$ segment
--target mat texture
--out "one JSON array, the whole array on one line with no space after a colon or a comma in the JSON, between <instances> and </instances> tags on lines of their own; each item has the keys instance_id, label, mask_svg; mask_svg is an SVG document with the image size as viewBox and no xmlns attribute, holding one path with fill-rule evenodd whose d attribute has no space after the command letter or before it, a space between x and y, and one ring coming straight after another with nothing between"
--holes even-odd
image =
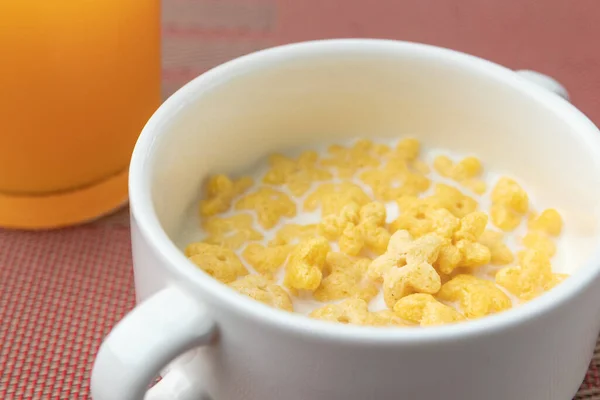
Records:
<instances>
[{"instance_id":1,"label":"mat texture","mask_svg":"<svg viewBox=\"0 0 600 400\"><path fill-rule=\"evenodd\" d=\"M535 69L554 76L568 88L575 104L596 121L600 121L600 52L592 52L594 38L600 37L600 25L596 20L600 12L600 0L552 0L460 1L416 0L380 0L374 3L361 0L165 0L163 10L164 95L170 94L188 80L211 67L236 56L277 44L318 38L360 36L392 38L424 42L453 48L488 58L513 68ZM101 340L111 328L134 304L134 295L127 211L123 210L91 225L51 232L26 232L0 231L0 399L88 399L90 368ZM600 345L576 399L600 399Z\"/></svg>"}]
</instances>

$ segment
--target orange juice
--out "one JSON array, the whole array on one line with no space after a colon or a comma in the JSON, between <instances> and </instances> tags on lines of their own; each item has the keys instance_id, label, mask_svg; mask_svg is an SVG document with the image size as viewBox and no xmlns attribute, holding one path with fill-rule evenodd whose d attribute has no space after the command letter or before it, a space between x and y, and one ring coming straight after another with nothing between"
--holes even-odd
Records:
<instances>
[{"instance_id":1,"label":"orange juice","mask_svg":"<svg viewBox=\"0 0 600 400\"><path fill-rule=\"evenodd\" d=\"M18 198L55 196L62 193L89 188L126 171L133 146L144 124L160 102L160 0L19 0L4 2L0 12L0 127L0 196ZM3 223L2 213L11 214L10 210L5 210L0 198L0 226L36 225L35 224ZM87 207L80 200L68 207ZM34 214L39 214L40 210L30 210Z\"/></svg>"}]
</instances>

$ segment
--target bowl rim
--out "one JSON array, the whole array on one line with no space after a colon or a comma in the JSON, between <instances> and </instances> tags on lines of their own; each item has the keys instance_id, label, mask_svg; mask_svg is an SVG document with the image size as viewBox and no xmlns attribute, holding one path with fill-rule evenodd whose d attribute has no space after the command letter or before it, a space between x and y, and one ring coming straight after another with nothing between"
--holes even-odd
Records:
<instances>
[{"instance_id":1,"label":"bowl rim","mask_svg":"<svg viewBox=\"0 0 600 400\"><path fill-rule=\"evenodd\" d=\"M567 101L520 77L513 71L492 62L457 51L419 43L377 39L329 39L283 45L252 53L224 63L195 78L176 92L162 104L146 124L136 144L131 161L129 183L132 220L143 236L155 249L165 267L176 275L178 284L185 286L191 292L199 290L238 316L269 327L307 338L316 338L372 345L399 344L423 344L451 340L466 340L472 337L499 333L539 318L580 295L600 274L600 244L596 248L591 257L568 279L552 290L552 296L543 296L505 312L480 319L457 324L413 329L368 327L336 324L312 319L275 309L255 301L251 301L212 278L191 263L171 240L161 226L152 204L151 181L152 161L158 137L164 133L170 119L204 92L240 73L294 57L334 52L407 52L442 58L497 80L542 104L568 122L587 144L589 149L597 152L600 160L600 132L587 117Z\"/></svg>"}]
</instances>

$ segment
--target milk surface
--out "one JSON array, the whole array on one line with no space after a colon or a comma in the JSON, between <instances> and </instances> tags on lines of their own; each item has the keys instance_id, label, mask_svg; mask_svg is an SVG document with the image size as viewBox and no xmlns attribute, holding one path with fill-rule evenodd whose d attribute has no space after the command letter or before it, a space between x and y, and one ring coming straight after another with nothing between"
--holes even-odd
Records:
<instances>
[{"instance_id":1,"label":"milk surface","mask_svg":"<svg viewBox=\"0 0 600 400\"><path fill-rule=\"evenodd\" d=\"M427 163L432 171L427 175L431 182L430 189L419 196L424 197L433 194L435 183L444 183L453 186L478 201L480 210L489 213L491 191L499 179L506 175L516 180L528 193L530 200L530 209L541 211L547 208L555 208L551 199L541 198L528 189L527 182L521 182L518 176L511 176L496 170L482 158L483 173L480 178L487 183L486 193L479 195L453 181L438 174L433 167L433 160L439 155L445 155L457 162L468 156L479 156L475 154L461 154L441 149L421 147L420 159ZM273 229L266 230L258 224L254 216L254 228L265 236L259 243L266 245L283 225L292 223L304 225L317 223L321 220L320 209L310 213L303 210L304 199L319 185L330 182L341 182L333 168L328 169L334 176L334 180L317 182L301 197L294 197L285 186L273 186L262 183L262 179L269 168L267 157L256 165L247 170L244 175L253 176L255 184L247 193L261 186L272 187L289 195L297 203L297 215L293 218L282 218ZM562 234L553 240L558 250L551 260L554 272L571 274L580 265L584 262L589 253L588 249L595 238L584 238L569 229L569 221L565 219ZM206 236L200 226L197 207L194 207L186 221L178 241L182 248L193 242L203 240ZM293 296L294 311L306 314L321 306L325 303L314 300L309 293L301 293L299 297ZM512 232L504 232L505 243L515 252L524 248L520 243L521 239L527 232L527 219L525 216L520 226ZM282 152L284 155L295 158L304 150L316 150L321 158L328 157L327 150L330 144ZM500 267L490 265L475 269L474 276L493 281L493 272ZM388 224L396 219L399 213L396 202L386 202ZM379 295L370 302L369 307L372 312L386 308L381 291ZM374 198L372 190L357 178L359 171L351 181L361 187L369 195ZM257 273L241 256L245 246L235 251L250 273ZM398 140L375 140L375 142L385 144L393 148L397 144ZM282 284L285 267L282 267L277 277ZM513 301L513 305L517 306L519 302L517 298L505 291ZM229 211L219 216L229 216L240 213L240 211ZM354 141L334 143L351 147ZM501 231L494 226L490 220L486 228ZM338 250L337 243L332 242L332 250Z\"/></svg>"}]
</instances>

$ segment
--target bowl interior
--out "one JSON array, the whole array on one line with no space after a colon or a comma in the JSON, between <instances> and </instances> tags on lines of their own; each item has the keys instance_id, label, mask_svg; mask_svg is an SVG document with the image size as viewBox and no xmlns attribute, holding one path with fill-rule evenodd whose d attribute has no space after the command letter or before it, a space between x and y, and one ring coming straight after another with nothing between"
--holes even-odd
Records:
<instances>
[{"instance_id":1,"label":"bowl interior","mask_svg":"<svg viewBox=\"0 0 600 400\"><path fill-rule=\"evenodd\" d=\"M570 253L563 269L570 273L585 261L597 245L600 231L597 207L600 201L600 138L595 127L575 109L559 98L529 84L513 73L495 65L466 55L436 48L388 43L361 45L319 45L273 50L232 62L208 73L194 81L172 100L180 102L176 110L158 125L159 133L149 158L152 198L157 216L168 235L178 246L184 247L190 239L189 228L198 226L197 207L203 181L209 174L221 172L240 173L269 153L306 145L361 137L376 138L411 136L420 139L424 145L479 156L486 167L515 177L522 181L540 208L552 206L560 209L566 222L564 243Z\"/></svg>"}]
</instances>

